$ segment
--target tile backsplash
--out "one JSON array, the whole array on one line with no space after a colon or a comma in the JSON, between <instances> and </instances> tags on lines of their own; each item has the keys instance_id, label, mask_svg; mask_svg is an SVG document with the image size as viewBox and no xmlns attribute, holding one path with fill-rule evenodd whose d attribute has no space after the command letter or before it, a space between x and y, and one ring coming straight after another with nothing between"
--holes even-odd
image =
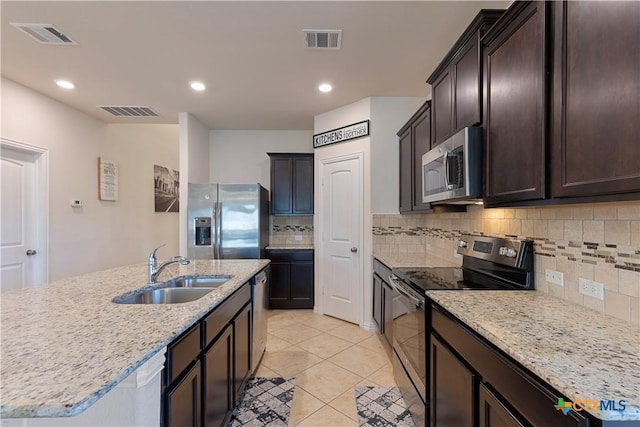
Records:
<instances>
[{"instance_id":1,"label":"tile backsplash","mask_svg":"<svg viewBox=\"0 0 640 427\"><path fill-rule=\"evenodd\" d=\"M313 216L271 216L270 237L270 245L313 245ZM297 236L300 240L295 240Z\"/></svg>"},{"instance_id":2,"label":"tile backsplash","mask_svg":"<svg viewBox=\"0 0 640 427\"><path fill-rule=\"evenodd\" d=\"M521 208L499 208L485 209L481 206L469 206L466 213L436 213L401 215L373 215L373 229L374 253L409 252L424 253L426 257L435 258L444 265L460 265L461 259L454 256L457 240L462 233L482 234L530 239L534 241L535 259L535 284L537 289L568 301L594 309L636 324L640 324L640 202L622 202L617 203ZM578 283L581 278L604 283L604 301L580 294ZM546 281L545 277L546 268L564 273L564 287Z\"/></svg>"}]
</instances>

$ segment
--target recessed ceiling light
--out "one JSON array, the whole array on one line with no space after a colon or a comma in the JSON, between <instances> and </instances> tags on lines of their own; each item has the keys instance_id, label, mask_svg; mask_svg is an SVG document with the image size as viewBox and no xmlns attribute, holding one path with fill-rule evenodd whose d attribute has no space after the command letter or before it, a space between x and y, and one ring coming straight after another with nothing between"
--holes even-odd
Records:
<instances>
[{"instance_id":1,"label":"recessed ceiling light","mask_svg":"<svg viewBox=\"0 0 640 427\"><path fill-rule=\"evenodd\" d=\"M196 81L192 81L191 83L190 81L190 87L194 90L199 91L203 91L207 88L206 87L202 82Z\"/></svg>"},{"instance_id":2,"label":"recessed ceiling light","mask_svg":"<svg viewBox=\"0 0 640 427\"><path fill-rule=\"evenodd\" d=\"M75 87L75 86L72 82L65 80L55 80L56 84L60 87L66 89L74 89Z\"/></svg>"},{"instance_id":3,"label":"recessed ceiling light","mask_svg":"<svg viewBox=\"0 0 640 427\"><path fill-rule=\"evenodd\" d=\"M318 90L324 93L330 92L332 90L332 86L331 85L327 83L322 83L324 84L319 85Z\"/></svg>"}]
</instances>

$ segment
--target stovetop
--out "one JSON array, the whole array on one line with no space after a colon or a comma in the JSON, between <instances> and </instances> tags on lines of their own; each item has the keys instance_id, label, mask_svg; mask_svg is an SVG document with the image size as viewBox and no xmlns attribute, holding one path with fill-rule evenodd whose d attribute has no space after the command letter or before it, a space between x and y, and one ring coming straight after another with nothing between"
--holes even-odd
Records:
<instances>
[{"instance_id":1,"label":"stovetop","mask_svg":"<svg viewBox=\"0 0 640 427\"><path fill-rule=\"evenodd\" d=\"M410 283L414 288L422 293L427 290L449 290L472 289L505 289L496 282L487 283L487 280L474 280L473 274L466 271L461 268L447 267L433 267L431 268L398 268L393 270L394 274L405 281Z\"/></svg>"}]
</instances>

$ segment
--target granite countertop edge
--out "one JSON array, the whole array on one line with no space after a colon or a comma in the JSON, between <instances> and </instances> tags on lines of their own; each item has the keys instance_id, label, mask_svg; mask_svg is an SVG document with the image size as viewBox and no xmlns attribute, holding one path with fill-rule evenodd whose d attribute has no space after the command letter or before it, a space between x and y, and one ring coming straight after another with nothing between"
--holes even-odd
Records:
<instances>
[{"instance_id":1,"label":"granite countertop edge","mask_svg":"<svg viewBox=\"0 0 640 427\"><path fill-rule=\"evenodd\" d=\"M268 259L253 260L196 260L186 266L175 264L168 267L162 275L160 283L179 276L218 275L223 274L233 276L228 282L199 299L188 303L166 305L128 304L116 304L111 301L113 297L146 287L146 264L121 267L58 280L44 285L13 291L3 292L1 316L2 324L2 364L0 418L70 417L83 412L228 297L268 264ZM114 347L116 355L103 355L93 347L106 342ZM106 337L103 342L98 336L102 333L107 333L120 341L114 344ZM104 331L109 327L115 328L130 324L137 326L116 331ZM58 375L69 375L72 371L75 377L68 381L59 381ZM63 335L56 347L56 340L50 340L61 330ZM74 350L78 350L76 359L66 359ZM101 314L112 315L115 319L101 319ZM92 323L92 319L102 320L96 327ZM23 322L25 315L32 319L31 323ZM89 362L82 357L98 357ZM88 293L87 283L95 284ZM148 334L140 334L139 326ZM91 377L96 370L97 379ZM71 294L76 299L69 302ZM73 325L75 319L81 325Z\"/></svg>"}]
</instances>

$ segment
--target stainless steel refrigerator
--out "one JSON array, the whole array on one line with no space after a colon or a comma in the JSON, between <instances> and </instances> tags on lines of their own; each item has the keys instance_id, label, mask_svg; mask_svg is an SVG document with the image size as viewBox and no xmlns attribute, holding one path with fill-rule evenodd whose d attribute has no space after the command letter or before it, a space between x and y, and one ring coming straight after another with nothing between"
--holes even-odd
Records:
<instances>
[{"instance_id":1,"label":"stainless steel refrigerator","mask_svg":"<svg viewBox=\"0 0 640 427\"><path fill-rule=\"evenodd\" d=\"M188 187L188 259L250 259L263 258L265 249L269 241L269 211L268 206L269 192L259 184L194 184L190 183Z\"/></svg>"}]
</instances>

